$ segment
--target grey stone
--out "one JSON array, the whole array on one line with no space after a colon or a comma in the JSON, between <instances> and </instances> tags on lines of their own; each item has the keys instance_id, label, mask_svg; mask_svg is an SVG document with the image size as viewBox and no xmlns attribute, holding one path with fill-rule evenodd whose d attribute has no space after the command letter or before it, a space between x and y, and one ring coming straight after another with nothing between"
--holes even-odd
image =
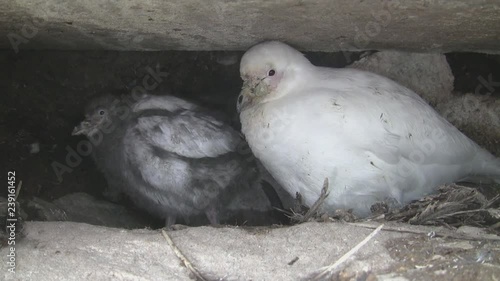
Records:
<instances>
[{"instance_id":1,"label":"grey stone","mask_svg":"<svg viewBox=\"0 0 500 281\"><path fill-rule=\"evenodd\" d=\"M357 225L338 223L305 223L297 226L278 228L257 228L229 227L225 228L199 227L167 232L173 242L199 272L209 280L306 280L318 273L320 268L332 264L369 235L377 224ZM6 280L190 280L188 271L176 256L159 230L123 230L70 222L27 222L25 228L25 238L16 242L16 254L17 260L16 275L11 275L7 270L7 263L1 262L0 269ZM390 223L380 232L337 268L335 272L351 273L370 272L382 280L436 280L437 268L450 269L450 274L441 280L470 280L468 276L477 276L491 280L500 277L498 266L474 262L477 250L490 249L491 255L499 255L499 241L485 240L480 243L470 242L473 248L448 248L441 245L458 241L455 232L441 227L427 227ZM426 234L432 231L441 236L456 236L453 238L429 238ZM442 259L431 259L433 253L444 253ZM0 255L5 257L10 249L1 248Z\"/></svg>"},{"instance_id":2,"label":"grey stone","mask_svg":"<svg viewBox=\"0 0 500 281\"><path fill-rule=\"evenodd\" d=\"M88 194L84 193L73 193L54 200L54 204L65 211L66 216L66 220L76 222L81 222L95 225L99 225L111 227L126 228L132 229L145 227L145 223L136 216L120 205L112 203L107 201L99 200Z\"/></svg>"},{"instance_id":3,"label":"grey stone","mask_svg":"<svg viewBox=\"0 0 500 281\"><path fill-rule=\"evenodd\" d=\"M464 95L454 96L444 103L438 105L436 110L455 126L476 142L490 151L496 156L500 156L500 99L492 96L468 93Z\"/></svg>"},{"instance_id":4,"label":"grey stone","mask_svg":"<svg viewBox=\"0 0 500 281\"><path fill-rule=\"evenodd\" d=\"M370 71L387 77L413 90L433 106L446 101L451 98L453 87L454 77L445 56L441 54L424 54L395 51L382 51L365 57L349 66L349 67Z\"/></svg>"},{"instance_id":5,"label":"grey stone","mask_svg":"<svg viewBox=\"0 0 500 281\"><path fill-rule=\"evenodd\" d=\"M34 199L28 201L26 205L29 213L32 214L27 218L30 220L53 221L63 221L67 220L67 216L65 211L58 206L52 203L36 197L32 198Z\"/></svg>"},{"instance_id":6,"label":"grey stone","mask_svg":"<svg viewBox=\"0 0 500 281\"><path fill-rule=\"evenodd\" d=\"M467 0L445 1L410 0L359 1L343 0L325 1L321 0L309 1L294 0L280 1L203 1L199 0L171 1L154 0L146 1L86 0L82 1L40 0L22 0L18 1L4 1L0 15L0 48L53 49L175 50L243 50L258 42L268 39L277 39L285 41L302 50L323 51L380 49L395 49L444 52L457 51L470 51L500 53L500 18L498 14L500 3L494 0Z\"/></svg>"}]
</instances>

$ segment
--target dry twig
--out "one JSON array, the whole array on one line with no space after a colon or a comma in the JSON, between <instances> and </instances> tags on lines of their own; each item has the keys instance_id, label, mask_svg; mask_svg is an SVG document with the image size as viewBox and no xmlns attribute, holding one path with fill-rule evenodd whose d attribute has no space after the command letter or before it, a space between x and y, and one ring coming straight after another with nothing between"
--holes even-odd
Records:
<instances>
[{"instance_id":1,"label":"dry twig","mask_svg":"<svg viewBox=\"0 0 500 281\"><path fill-rule=\"evenodd\" d=\"M328 178L325 178L322 189L320 195L313 205L309 208L305 207L302 201L302 195L297 191L295 201L295 206L289 210L285 210L277 208L273 208L285 214L289 218L293 221L300 224L301 223L309 221L313 217L317 216L320 208L324 201L329 195L329 183Z\"/></svg>"},{"instance_id":2,"label":"dry twig","mask_svg":"<svg viewBox=\"0 0 500 281\"><path fill-rule=\"evenodd\" d=\"M187 269L191 271L198 281L207 281L207 279L202 276L196 269L188 259L182 253L174 243L173 241L165 230L162 230L162 233L167 242L172 249L176 255L182 262Z\"/></svg>"},{"instance_id":3,"label":"dry twig","mask_svg":"<svg viewBox=\"0 0 500 281\"><path fill-rule=\"evenodd\" d=\"M318 280L326 275L330 273L340 265L346 261L357 252L376 235L383 228L384 224L383 224L379 226L373 231L363 240L354 247L348 252L345 254L333 264L332 265L321 268L322 272L315 276L313 280Z\"/></svg>"},{"instance_id":4,"label":"dry twig","mask_svg":"<svg viewBox=\"0 0 500 281\"><path fill-rule=\"evenodd\" d=\"M441 186L438 193L432 194L413 202L398 210L394 210L385 214L385 218L390 221L396 221L409 222L410 224L441 225L462 226L460 225L488 226L500 221L500 217L495 215L497 209L495 207L499 200L499 195L489 200L481 193L477 189L453 184Z\"/></svg>"},{"instance_id":5,"label":"dry twig","mask_svg":"<svg viewBox=\"0 0 500 281\"><path fill-rule=\"evenodd\" d=\"M22 185L22 180L20 180L18 184L15 197L15 200L16 202L19 195Z\"/></svg>"},{"instance_id":6,"label":"dry twig","mask_svg":"<svg viewBox=\"0 0 500 281\"><path fill-rule=\"evenodd\" d=\"M492 235L487 237L476 237L465 234L459 233L444 233L446 234L435 232L433 237L443 237L447 238L463 240L472 241L500 241L500 237L496 237ZM400 225L396 227L387 226L382 230L384 231L413 234L425 235L427 236L430 232L427 230L416 230L404 228L404 225ZM366 223L358 222L353 223L348 223L346 224L351 225L371 229L375 229L376 227L370 224Z\"/></svg>"},{"instance_id":7,"label":"dry twig","mask_svg":"<svg viewBox=\"0 0 500 281\"><path fill-rule=\"evenodd\" d=\"M329 183L328 178L325 178L321 192L320 196L319 197L316 201L306 213L299 221L299 223L307 222L308 220L316 214L326 198L328 197L329 193Z\"/></svg>"}]
</instances>

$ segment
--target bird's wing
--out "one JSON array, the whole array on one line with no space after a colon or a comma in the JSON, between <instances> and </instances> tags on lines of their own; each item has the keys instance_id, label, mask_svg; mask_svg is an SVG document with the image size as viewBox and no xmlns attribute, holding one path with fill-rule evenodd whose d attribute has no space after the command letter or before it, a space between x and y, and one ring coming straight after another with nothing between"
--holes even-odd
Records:
<instances>
[{"instance_id":1,"label":"bird's wing","mask_svg":"<svg viewBox=\"0 0 500 281\"><path fill-rule=\"evenodd\" d=\"M176 111L180 109L190 110L194 110L198 108L197 105L182 99L173 96L167 95L158 96L150 95L143 95L133 104L132 111L137 112L156 109L157 110L166 110L172 112Z\"/></svg>"},{"instance_id":2,"label":"bird's wing","mask_svg":"<svg viewBox=\"0 0 500 281\"><path fill-rule=\"evenodd\" d=\"M242 140L239 134L228 125L215 119L211 116L202 112L185 110L174 112L170 112L163 110L144 110L135 118L134 123L131 128L136 134L152 146L159 149L185 157L192 158L215 157L230 152L235 151Z\"/></svg>"},{"instance_id":3,"label":"bird's wing","mask_svg":"<svg viewBox=\"0 0 500 281\"><path fill-rule=\"evenodd\" d=\"M458 164L471 159L478 150L478 146L442 117L434 110L419 96L410 90L384 77L372 73L350 69L332 71L319 68L324 73L326 82L316 84L324 87L324 94L318 94L326 99L335 99L337 106L333 106L326 117L332 125L341 126L347 130L360 130L351 141L359 146L376 153L382 158L391 164L403 157L424 164Z\"/></svg>"}]
</instances>

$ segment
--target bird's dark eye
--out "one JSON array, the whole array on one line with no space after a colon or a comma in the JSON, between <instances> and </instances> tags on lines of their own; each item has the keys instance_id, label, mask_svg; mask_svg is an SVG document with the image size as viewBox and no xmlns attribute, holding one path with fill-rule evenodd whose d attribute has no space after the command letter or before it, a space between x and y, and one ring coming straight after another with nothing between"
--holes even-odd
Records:
<instances>
[{"instance_id":1,"label":"bird's dark eye","mask_svg":"<svg viewBox=\"0 0 500 281\"><path fill-rule=\"evenodd\" d=\"M104 110L100 110L99 113L101 116L105 114L105 111Z\"/></svg>"},{"instance_id":2,"label":"bird's dark eye","mask_svg":"<svg viewBox=\"0 0 500 281\"><path fill-rule=\"evenodd\" d=\"M268 75L269 76L274 76L275 75L275 71L276 70L273 69L269 70Z\"/></svg>"}]
</instances>

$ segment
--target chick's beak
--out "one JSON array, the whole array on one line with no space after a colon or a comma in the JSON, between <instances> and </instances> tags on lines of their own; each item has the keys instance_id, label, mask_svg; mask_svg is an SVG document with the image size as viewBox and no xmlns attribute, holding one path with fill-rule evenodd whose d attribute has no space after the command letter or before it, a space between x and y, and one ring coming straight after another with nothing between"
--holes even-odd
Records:
<instances>
[{"instance_id":1,"label":"chick's beak","mask_svg":"<svg viewBox=\"0 0 500 281\"><path fill-rule=\"evenodd\" d=\"M73 128L72 135L74 135L72 136L85 134L89 132L92 126L90 120L86 119Z\"/></svg>"}]
</instances>

